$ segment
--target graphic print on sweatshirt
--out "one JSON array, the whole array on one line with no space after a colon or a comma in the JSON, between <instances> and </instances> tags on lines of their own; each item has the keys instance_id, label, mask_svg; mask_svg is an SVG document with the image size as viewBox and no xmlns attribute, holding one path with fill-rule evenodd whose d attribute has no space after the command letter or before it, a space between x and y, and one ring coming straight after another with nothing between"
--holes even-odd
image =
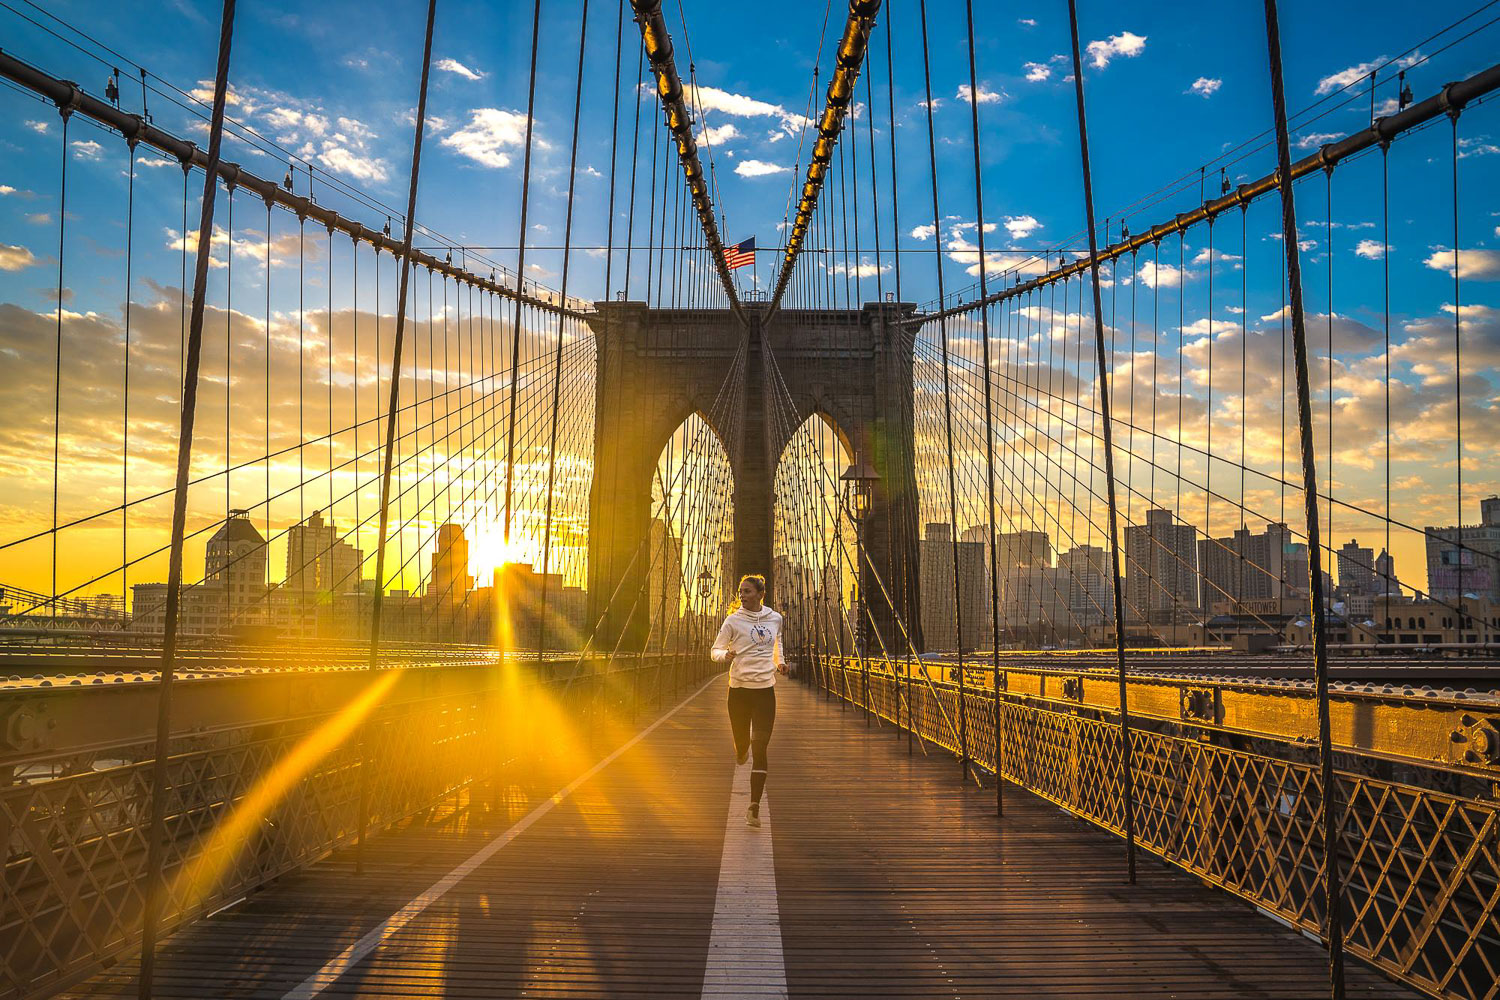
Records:
<instances>
[{"instance_id":1,"label":"graphic print on sweatshirt","mask_svg":"<svg viewBox=\"0 0 1500 1000\"><path fill-rule=\"evenodd\" d=\"M764 648L769 646L773 642L772 630L766 625L757 623L751 625L749 630L752 642L756 648Z\"/></svg>"}]
</instances>

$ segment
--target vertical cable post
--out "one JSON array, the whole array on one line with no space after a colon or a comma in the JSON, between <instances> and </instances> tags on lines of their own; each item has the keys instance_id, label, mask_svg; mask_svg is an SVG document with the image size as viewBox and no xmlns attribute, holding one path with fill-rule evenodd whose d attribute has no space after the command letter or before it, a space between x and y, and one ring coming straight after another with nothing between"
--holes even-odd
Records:
<instances>
[{"instance_id":1,"label":"vertical cable post","mask_svg":"<svg viewBox=\"0 0 1500 1000\"><path fill-rule=\"evenodd\" d=\"M1004 799L1001 760L1001 681L998 595L997 540L995 526L994 434L990 358L989 306L981 305L980 314L985 414L985 446L989 556L989 583L992 624L993 686L992 727L997 815L1003 815ZM981 301L988 298L978 103L978 88L976 71L973 8L972 0L966 0L967 34L973 155L980 296Z\"/></svg>"},{"instance_id":2,"label":"vertical cable post","mask_svg":"<svg viewBox=\"0 0 1500 1000\"><path fill-rule=\"evenodd\" d=\"M185 524L203 330L212 237L236 0L223 0L216 73L197 245L189 331L185 348L183 390L174 495L161 667L158 690L157 725L152 766L141 956L137 986L139 1000L150 1000L153 994L156 948L166 895L165 876L165 824L171 720L171 700L181 594Z\"/></svg>"},{"instance_id":3,"label":"vertical cable post","mask_svg":"<svg viewBox=\"0 0 1500 1000\"><path fill-rule=\"evenodd\" d=\"M525 286L525 257L534 118L537 62L541 0L534 0L526 131L525 135L516 278L516 296L513 310L512 351L508 406L506 458L506 481L504 497L503 538L508 558L511 538L514 467L514 453L516 402L522 322L521 304Z\"/></svg>"},{"instance_id":4,"label":"vertical cable post","mask_svg":"<svg viewBox=\"0 0 1500 1000\"><path fill-rule=\"evenodd\" d=\"M1099 287L1098 254L1086 120L1084 90L1075 0L1069 0L1069 14L1085 209L1089 242L1096 353L1096 380L1103 435L1106 471L1109 531L1114 598L1116 654L1120 708L1120 747L1122 775L1123 821L1126 844L1127 882L1134 885L1136 879L1133 767L1127 696L1125 640L1118 532L1118 519L1107 362L1102 319L1102 305Z\"/></svg>"},{"instance_id":5,"label":"vertical cable post","mask_svg":"<svg viewBox=\"0 0 1500 1000\"><path fill-rule=\"evenodd\" d=\"M1319 806L1323 839L1323 882L1331 998L1342 1000L1345 995L1339 844L1339 819L1335 806L1337 792L1331 741L1326 628L1321 565L1321 549L1308 356L1288 130L1283 84L1277 0L1264 0L1271 92L1277 140L1278 168L1292 333L1308 550L1316 698L1319 735L1319 765L1322 794Z\"/></svg>"},{"instance_id":6,"label":"vertical cable post","mask_svg":"<svg viewBox=\"0 0 1500 1000\"><path fill-rule=\"evenodd\" d=\"M967 735L966 686L963 656L963 624L958 533L954 441L952 421L952 393L949 337L947 319L940 316L939 323L943 377L944 423L948 458L947 467L950 548L953 562L953 594L958 681L957 713L961 774L965 780L969 775L969 755ZM920 8L923 54L925 99L929 144L929 163L932 182L932 202L935 238L940 242L943 222L940 212L936 162L935 135L930 78L930 65L925 0L921 0ZM941 304L945 299L941 254L935 254L938 300Z\"/></svg>"},{"instance_id":7,"label":"vertical cable post","mask_svg":"<svg viewBox=\"0 0 1500 1000\"><path fill-rule=\"evenodd\" d=\"M379 657L385 562L400 387L401 360L404 346L406 309L408 298L411 250L415 227L415 213L435 17L436 0L429 0L425 32L424 51L415 123L412 160L405 222L400 259L400 271L384 445L383 450L381 496L377 536L375 584L372 596L369 667L372 671L378 667ZM356 835L356 867L362 871L364 846L369 817L369 777L370 763L363 749L364 744L362 723L359 810L359 820Z\"/></svg>"}]
</instances>

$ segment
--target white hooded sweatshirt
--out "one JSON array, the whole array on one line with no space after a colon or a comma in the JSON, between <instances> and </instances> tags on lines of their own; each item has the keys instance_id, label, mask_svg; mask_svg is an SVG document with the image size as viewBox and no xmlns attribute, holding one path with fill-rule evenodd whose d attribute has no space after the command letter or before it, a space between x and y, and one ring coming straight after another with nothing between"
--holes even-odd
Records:
<instances>
[{"instance_id":1,"label":"white hooded sweatshirt","mask_svg":"<svg viewBox=\"0 0 1500 1000\"><path fill-rule=\"evenodd\" d=\"M782 615L763 605L760 611L751 613L742 607L728 615L717 635L710 655L714 662L723 662L731 651L735 654L730 666L729 687L760 689L774 686L777 667L784 663L782 652Z\"/></svg>"}]
</instances>

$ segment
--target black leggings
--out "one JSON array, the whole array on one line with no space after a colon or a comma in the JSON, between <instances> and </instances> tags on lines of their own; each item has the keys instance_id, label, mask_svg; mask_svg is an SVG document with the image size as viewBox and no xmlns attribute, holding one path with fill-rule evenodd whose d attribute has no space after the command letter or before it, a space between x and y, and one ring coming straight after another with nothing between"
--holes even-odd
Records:
<instances>
[{"instance_id":1,"label":"black leggings","mask_svg":"<svg viewBox=\"0 0 1500 1000\"><path fill-rule=\"evenodd\" d=\"M748 746L752 756L751 791L752 802L758 804L761 800L768 769L767 750L775 720L776 700L774 687L760 688L748 688L730 687L728 693L728 707L736 752L743 753Z\"/></svg>"}]
</instances>

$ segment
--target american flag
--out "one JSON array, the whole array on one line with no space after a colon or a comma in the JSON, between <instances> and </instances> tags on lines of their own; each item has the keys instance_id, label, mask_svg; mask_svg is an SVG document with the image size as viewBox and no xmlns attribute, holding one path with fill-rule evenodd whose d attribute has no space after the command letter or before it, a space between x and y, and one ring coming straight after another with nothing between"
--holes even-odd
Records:
<instances>
[{"instance_id":1,"label":"american flag","mask_svg":"<svg viewBox=\"0 0 1500 1000\"><path fill-rule=\"evenodd\" d=\"M748 266L754 264L755 242L753 237L725 250L725 261L728 269L736 269L743 266Z\"/></svg>"}]
</instances>

